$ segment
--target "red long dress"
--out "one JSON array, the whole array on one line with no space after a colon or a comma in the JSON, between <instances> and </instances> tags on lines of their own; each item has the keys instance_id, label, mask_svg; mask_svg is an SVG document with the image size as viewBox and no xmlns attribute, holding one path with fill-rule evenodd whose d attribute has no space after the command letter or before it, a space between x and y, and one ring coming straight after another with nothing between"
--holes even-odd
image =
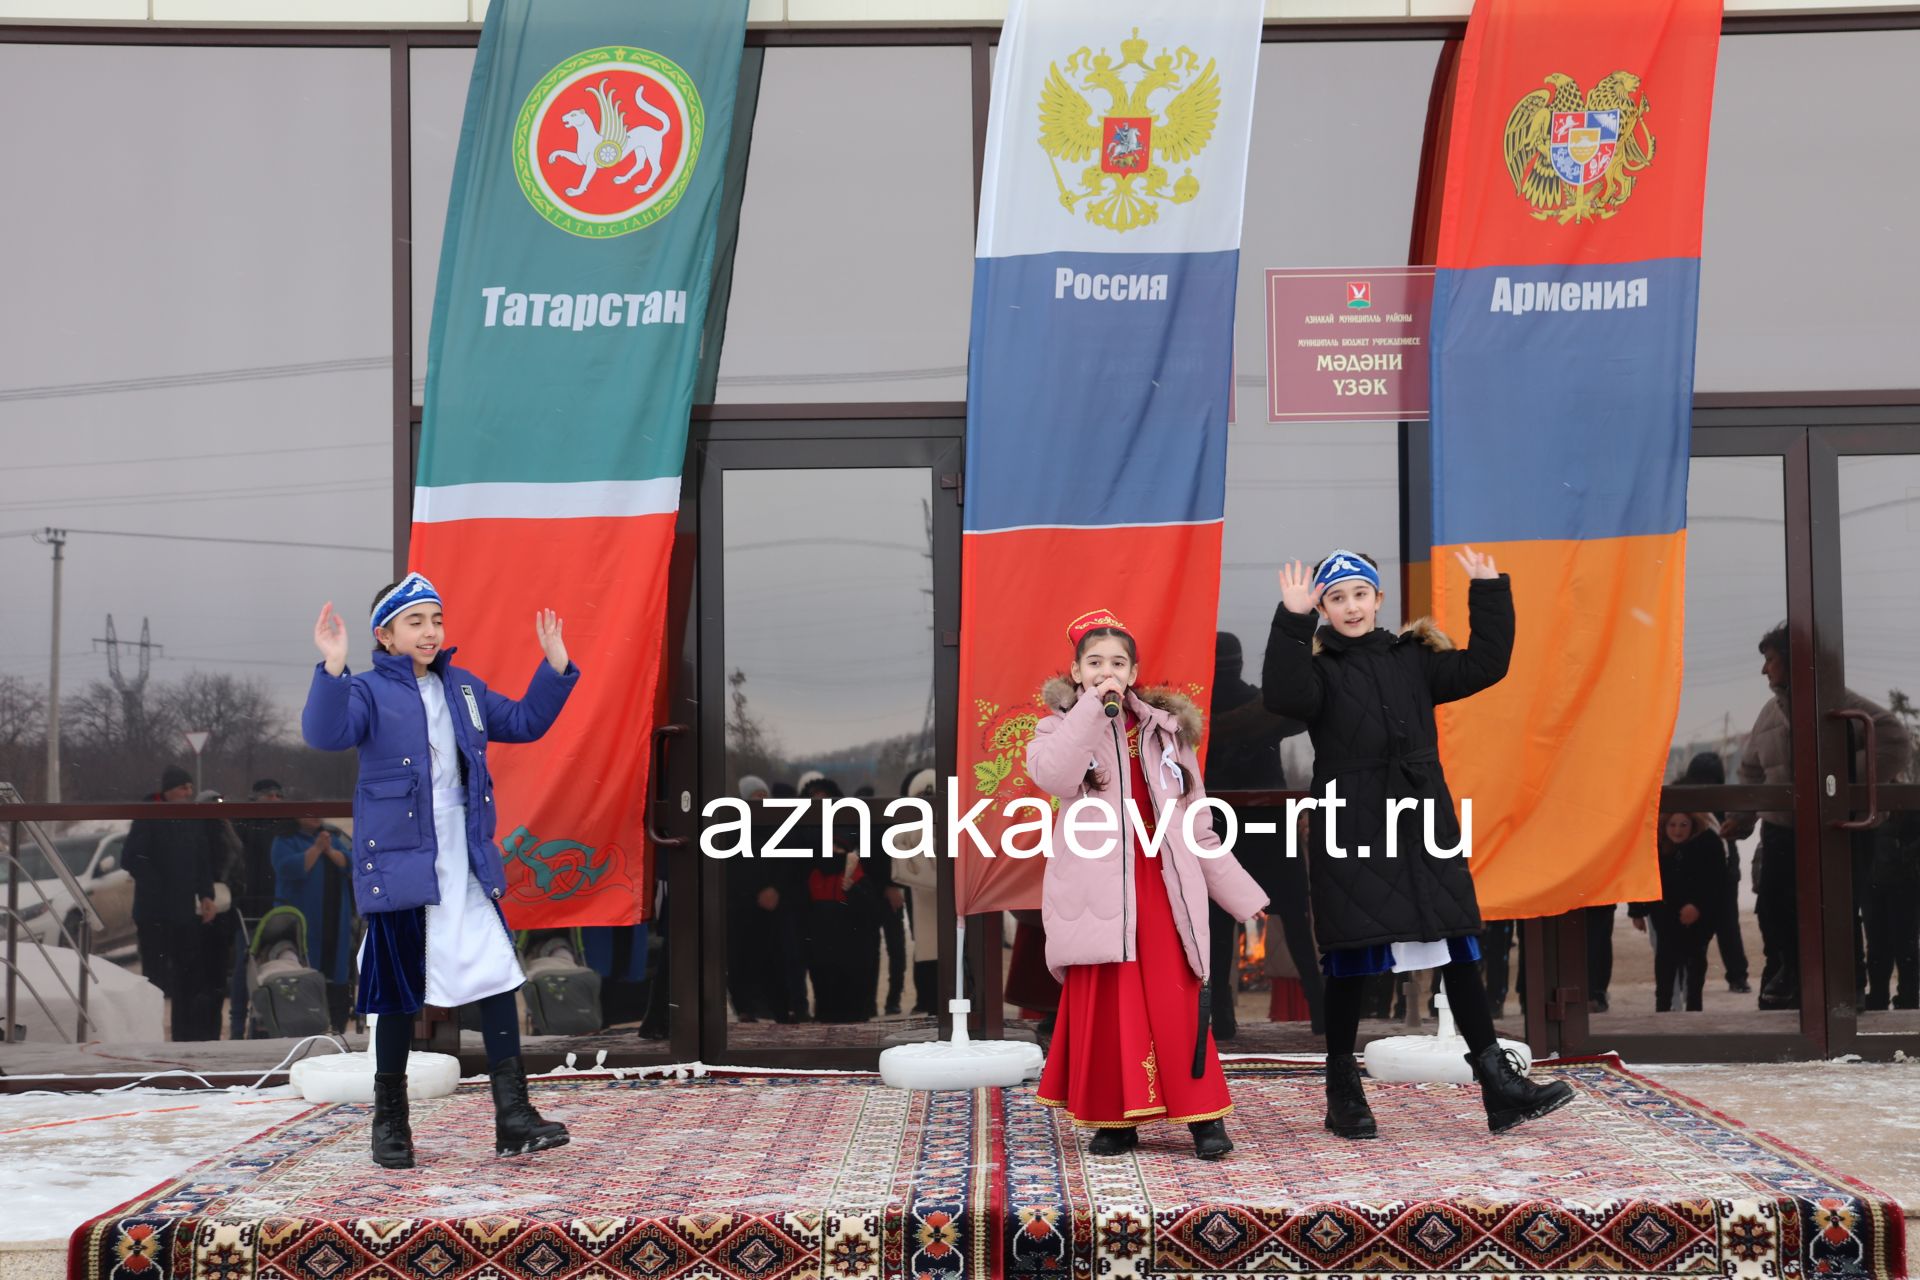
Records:
<instances>
[{"instance_id":1,"label":"red long dress","mask_svg":"<svg viewBox=\"0 0 1920 1280\"><path fill-rule=\"evenodd\" d=\"M1039 1102L1064 1108L1075 1124L1090 1127L1129 1127L1151 1122L1198 1122L1226 1115L1233 1106L1209 1030L1203 1078L1192 1078L1191 1063L1198 1025L1200 980L1186 960L1159 858L1150 860L1128 826L1136 925L1136 960L1067 967L1050 1051L1036 1092ZM1151 831L1154 823L1138 752L1138 725L1128 727L1130 796L1136 798L1143 824Z\"/></svg>"}]
</instances>

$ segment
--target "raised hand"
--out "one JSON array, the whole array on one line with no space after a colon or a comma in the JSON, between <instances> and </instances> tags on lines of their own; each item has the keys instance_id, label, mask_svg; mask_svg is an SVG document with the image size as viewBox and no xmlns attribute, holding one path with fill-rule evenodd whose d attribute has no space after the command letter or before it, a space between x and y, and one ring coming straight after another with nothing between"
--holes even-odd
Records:
<instances>
[{"instance_id":1,"label":"raised hand","mask_svg":"<svg viewBox=\"0 0 1920 1280\"><path fill-rule=\"evenodd\" d=\"M547 660L556 673L564 675L569 665L569 660L562 633L563 622L552 609L536 611L535 622L537 639Z\"/></svg>"},{"instance_id":2,"label":"raised hand","mask_svg":"<svg viewBox=\"0 0 1920 1280\"><path fill-rule=\"evenodd\" d=\"M329 600L324 606L316 622L314 630L314 641L323 658L328 674L337 676L345 669L348 653L348 643L345 625Z\"/></svg>"},{"instance_id":3,"label":"raised hand","mask_svg":"<svg viewBox=\"0 0 1920 1280\"><path fill-rule=\"evenodd\" d=\"M1314 586L1312 573L1298 559L1281 568L1279 575L1282 602L1289 611L1298 614L1306 614L1315 612L1325 588Z\"/></svg>"},{"instance_id":4,"label":"raised hand","mask_svg":"<svg viewBox=\"0 0 1920 1280\"><path fill-rule=\"evenodd\" d=\"M1491 580L1499 577L1493 558L1489 555L1475 552L1470 545L1456 553L1456 559L1460 563L1470 579Z\"/></svg>"}]
</instances>

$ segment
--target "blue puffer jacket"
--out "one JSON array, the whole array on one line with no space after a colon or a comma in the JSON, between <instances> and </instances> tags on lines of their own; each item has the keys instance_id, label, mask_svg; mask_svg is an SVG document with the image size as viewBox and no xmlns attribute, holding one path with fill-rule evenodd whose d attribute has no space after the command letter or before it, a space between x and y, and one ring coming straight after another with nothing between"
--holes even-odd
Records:
<instances>
[{"instance_id":1,"label":"blue puffer jacket","mask_svg":"<svg viewBox=\"0 0 1920 1280\"><path fill-rule=\"evenodd\" d=\"M359 772L353 804L354 841L350 866L356 906L361 914L412 909L441 902L435 867L437 845L432 812L431 758L424 702L414 679L412 659L376 650L371 673L331 675L318 663L302 718L302 734L308 744L322 750L360 749ZM543 658L519 703L494 692L470 672L450 664L453 648L437 653L431 669L442 678L464 767L468 850L472 871L493 900L503 897L506 887L503 860L493 841L496 821L492 782L486 761L487 739L519 744L540 739L556 720L580 674L576 664L559 676Z\"/></svg>"}]
</instances>

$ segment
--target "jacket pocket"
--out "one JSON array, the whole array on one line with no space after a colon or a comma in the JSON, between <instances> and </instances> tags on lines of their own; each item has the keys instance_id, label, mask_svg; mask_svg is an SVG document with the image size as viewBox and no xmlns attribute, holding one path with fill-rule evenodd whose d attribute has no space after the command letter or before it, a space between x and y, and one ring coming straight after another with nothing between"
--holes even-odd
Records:
<instances>
[{"instance_id":1,"label":"jacket pocket","mask_svg":"<svg viewBox=\"0 0 1920 1280\"><path fill-rule=\"evenodd\" d=\"M418 778L411 769L405 772L361 777L356 788L355 807L356 812L355 851L362 862L384 853L418 849L424 841L426 809L419 803Z\"/></svg>"}]
</instances>

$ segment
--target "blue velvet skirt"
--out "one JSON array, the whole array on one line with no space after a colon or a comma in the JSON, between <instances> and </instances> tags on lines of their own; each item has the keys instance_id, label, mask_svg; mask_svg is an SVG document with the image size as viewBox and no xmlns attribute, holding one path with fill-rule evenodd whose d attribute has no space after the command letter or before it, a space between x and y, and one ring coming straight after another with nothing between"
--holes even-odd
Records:
<instances>
[{"instance_id":1,"label":"blue velvet skirt","mask_svg":"<svg viewBox=\"0 0 1920 1280\"><path fill-rule=\"evenodd\" d=\"M1477 938L1468 936L1447 939L1445 959L1436 954L1408 964L1404 952L1396 957L1395 944L1386 943L1369 946L1336 950L1323 953L1321 960L1323 973L1329 977L1365 977L1395 972L1415 971L1453 963L1477 962L1482 958Z\"/></svg>"},{"instance_id":2,"label":"blue velvet skirt","mask_svg":"<svg viewBox=\"0 0 1920 1280\"><path fill-rule=\"evenodd\" d=\"M426 950L425 908L368 913L360 961L358 1013L381 1015L415 1015L424 1007Z\"/></svg>"}]
</instances>

